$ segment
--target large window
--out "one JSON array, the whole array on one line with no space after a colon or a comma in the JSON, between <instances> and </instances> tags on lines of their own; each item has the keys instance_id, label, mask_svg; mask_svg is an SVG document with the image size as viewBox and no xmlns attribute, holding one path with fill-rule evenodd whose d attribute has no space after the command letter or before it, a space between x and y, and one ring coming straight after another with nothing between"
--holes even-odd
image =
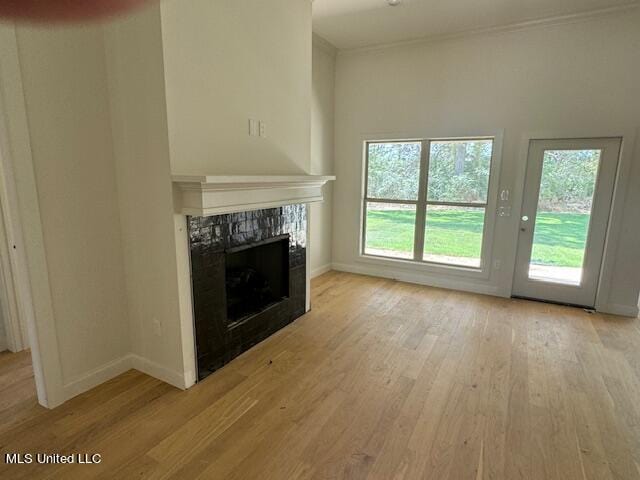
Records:
<instances>
[{"instance_id":1,"label":"large window","mask_svg":"<svg viewBox=\"0 0 640 480\"><path fill-rule=\"evenodd\" d=\"M368 255L479 268L482 264L483 242L494 140L490 138L467 139L366 142L366 186L363 207L364 231L363 254Z\"/></svg>"}]
</instances>

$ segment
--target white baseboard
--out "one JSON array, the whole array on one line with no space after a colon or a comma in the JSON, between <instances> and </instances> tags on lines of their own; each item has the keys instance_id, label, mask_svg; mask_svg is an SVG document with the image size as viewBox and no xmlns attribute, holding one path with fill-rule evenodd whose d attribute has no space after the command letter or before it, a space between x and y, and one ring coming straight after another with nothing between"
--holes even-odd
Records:
<instances>
[{"instance_id":1,"label":"white baseboard","mask_svg":"<svg viewBox=\"0 0 640 480\"><path fill-rule=\"evenodd\" d=\"M622 316L636 318L640 311L637 305L608 304L597 308L597 312L603 313Z\"/></svg>"},{"instance_id":2,"label":"white baseboard","mask_svg":"<svg viewBox=\"0 0 640 480\"><path fill-rule=\"evenodd\" d=\"M131 369L132 365L130 355L125 355L94 370L71 382L64 385L64 393L65 401L70 399L95 387Z\"/></svg>"},{"instance_id":3,"label":"white baseboard","mask_svg":"<svg viewBox=\"0 0 640 480\"><path fill-rule=\"evenodd\" d=\"M170 370L150 360L135 354L130 354L133 368L141 372L158 379L175 387L184 390L186 388L184 375L178 373Z\"/></svg>"},{"instance_id":4,"label":"white baseboard","mask_svg":"<svg viewBox=\"0 0 640 480\"><path fill-rule=\"evenodd\" d=\"M500 288L490 285L470 282L460 278L449 278L442 276L435 277L433 274L425 274L417 272L411 272L398 269L374 265L361 265L355 264L333 263L331 266L333 270L398 280L403 282L462 291L481 294L504 297L505 296Z\"/></svg>"},{"instance_id":5,"label":"white baseboard","mask_svg":"<svg viewBox=\"0 0 640 480\"><path fill-rule=\"evenodd\" d=\"M392 279L410 283L482 294L504 297L509 297L508 293L502 291L497 287L475 283L459 279L445 278L447 277L436 278L432 275L413 272L409 272L398 269L373 265L363 265L355 264L333 263L330 269L339 271L372 276ZM637 305L607 304L596 308L598 312L603 313L635 318L640 314L640 310Z\"/></svg>"},{"instance_id":6,"label":"white baseboard","mask_svg":"<svg viewBox=\"0 0 640 480\"><path fill-rule=\"evenodd\" d=\"M319 276L333 269L331 264L326 264L322 266L311 270L311 278L314 278Z\"/></svg>"},{"instance_id":7,"label":"white baseboard","mask_svg":"<svg viewBox=\"0 0 640 480\"><path fill-rule=\"evenodd\" d=\"M135 354L127 354L127 355L106 364L86 374L78 379L64 385L64 389L65 401L83 393L95 387L132 369L134 369L183 390L187 388L184 376L170 370L156 363Z\"/></svg>"}]
</instances>

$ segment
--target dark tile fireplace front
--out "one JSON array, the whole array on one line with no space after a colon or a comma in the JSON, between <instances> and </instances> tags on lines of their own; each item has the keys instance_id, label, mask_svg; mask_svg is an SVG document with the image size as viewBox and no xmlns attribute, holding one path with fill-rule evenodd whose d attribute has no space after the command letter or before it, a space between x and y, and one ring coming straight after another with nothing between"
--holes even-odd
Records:
<instances>
[{"instance_id":1,"label":"dark tile fireplace front","mask_svg":"<svg viewBox=\"0 0 640 480\"><path fill-rule=\"evenodd\" d=\"M306 209L304 205L291 205L284 207L206 217L188 217L193 301L198 377L201 380L239 355L305 313L306 297Z\"/></svg>"}]
</instances>

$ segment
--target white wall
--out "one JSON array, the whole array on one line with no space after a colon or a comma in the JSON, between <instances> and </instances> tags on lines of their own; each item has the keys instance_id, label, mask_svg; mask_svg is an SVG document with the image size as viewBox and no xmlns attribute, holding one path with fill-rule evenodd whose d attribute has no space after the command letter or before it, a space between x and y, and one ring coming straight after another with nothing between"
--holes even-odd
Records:
<instances>
[{"instance_id":1,"label":"white wall","mask_svg":"<svg viewBox=\"0 0 640 480\"><path fill-rule=\"evenodd\" d=\"M308 173L310 156L311 48L311 2L296 0L252 0L234 1L190 0L188 9L183 2L169 1L162 3L162 24L169 133L172 171L176 173L217 174L291 174ZM266 138L248 137L248 118L266 121Z\"/></svg>"},{"instance_id":2,"label":"white wall","mask_svg":"<svg viewBox=\"0 0 640 480\"><path fill-rule=\"evenodd\" d=\"M414 269L383 266L358 259L362 141L364 135L453 136L504 129L504 144L501 187L514 191L514 214L517 214L524 158L522 154L523 135L533 132L565 132L570 135L607 135L613 132L634 132L640 124L640 15L637 11L578 23L542 27L510 32L478 35L446 41L418 43L366 51L341 52L338 56L336 87L336 175L334 202L341 207L334 209L333 261L336 267L366 273L377 273L424 282L505 295L510 293L517 234L517 216L497 219L493 260L501 259L502 269L492 271L488 279L469 279L444 275L430 275ZM618 205L619 221L624 230L621 240L609 248L617 253L607 304L625 308L636 305L640 283L640 259L633 245L640 234L638 207L640 203L640 158L636 149L633 169L626 178L630 186L625 209ZM627 137L625 147L627 152L633 147Z\"/></svg>"},{"instance_id":3,"label":"white wall","mask_svg":"<svg viewBox=\"0 0 640 480\"><path fill-rule=\"evenodd\" d=\"M122 20L115 21L105 27L105 36L118 191L118 202L121 219L127 299L130 321L129 327L131 352L134 356L134 366L179 387L184 387L182 351L173 219L173 210L164 81L160 11L159 5L154 4Z\"/></svg>"},{"instance_id":4,"label":"white wall","mask_svg":"<svg viewBox=\"0 0 640 480\"><path fill-rule=\"evenodd\" d=\"M313 40L312 63L311 139L311 174L324 175L334 175L334 122L335 88L335 71L336 49L322 39L314 36ZM333 182L329 182L324 188L324 202L310 205L310 265L312 277L330 269L332 258L332 219L333 197Z\"/></svg>"},{"instance_id":5,"label":"white wall","mask_svg":"<svg viewBox=\"0 0 640 480\"><path fill-rule=\"evenodd\" d=\"M44 329L54 330L58 344L63 384L71 390L89 374L129 351L128 318L123 281L123 258L117 200L102 31L98 26L82 28L59 28L53 29L22 27L16 29L22 80L44 246L47 270L39 262L34 265L50 277L50 292L54 318ZM14 163L26 160L20 157L14 159Z\"/></svg>"}]
</instances>

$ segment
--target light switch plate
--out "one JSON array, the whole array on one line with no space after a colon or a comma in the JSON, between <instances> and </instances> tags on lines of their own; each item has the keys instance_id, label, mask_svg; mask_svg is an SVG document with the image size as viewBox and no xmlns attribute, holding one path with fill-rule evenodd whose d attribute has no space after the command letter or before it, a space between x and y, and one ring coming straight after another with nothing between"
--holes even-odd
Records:
<instances>
[{"instance_id":1,"label":"light switch plate","mask_svg":"<svg viewBox=\"0 0 640 480\"><path fill-rule=\"evenodd\" d=\"M248 134L249 132L249 136L258 136L259 134L259 123L257 120L249 118L248 122L249 128Z\"/></svg>"}]
</instances>

